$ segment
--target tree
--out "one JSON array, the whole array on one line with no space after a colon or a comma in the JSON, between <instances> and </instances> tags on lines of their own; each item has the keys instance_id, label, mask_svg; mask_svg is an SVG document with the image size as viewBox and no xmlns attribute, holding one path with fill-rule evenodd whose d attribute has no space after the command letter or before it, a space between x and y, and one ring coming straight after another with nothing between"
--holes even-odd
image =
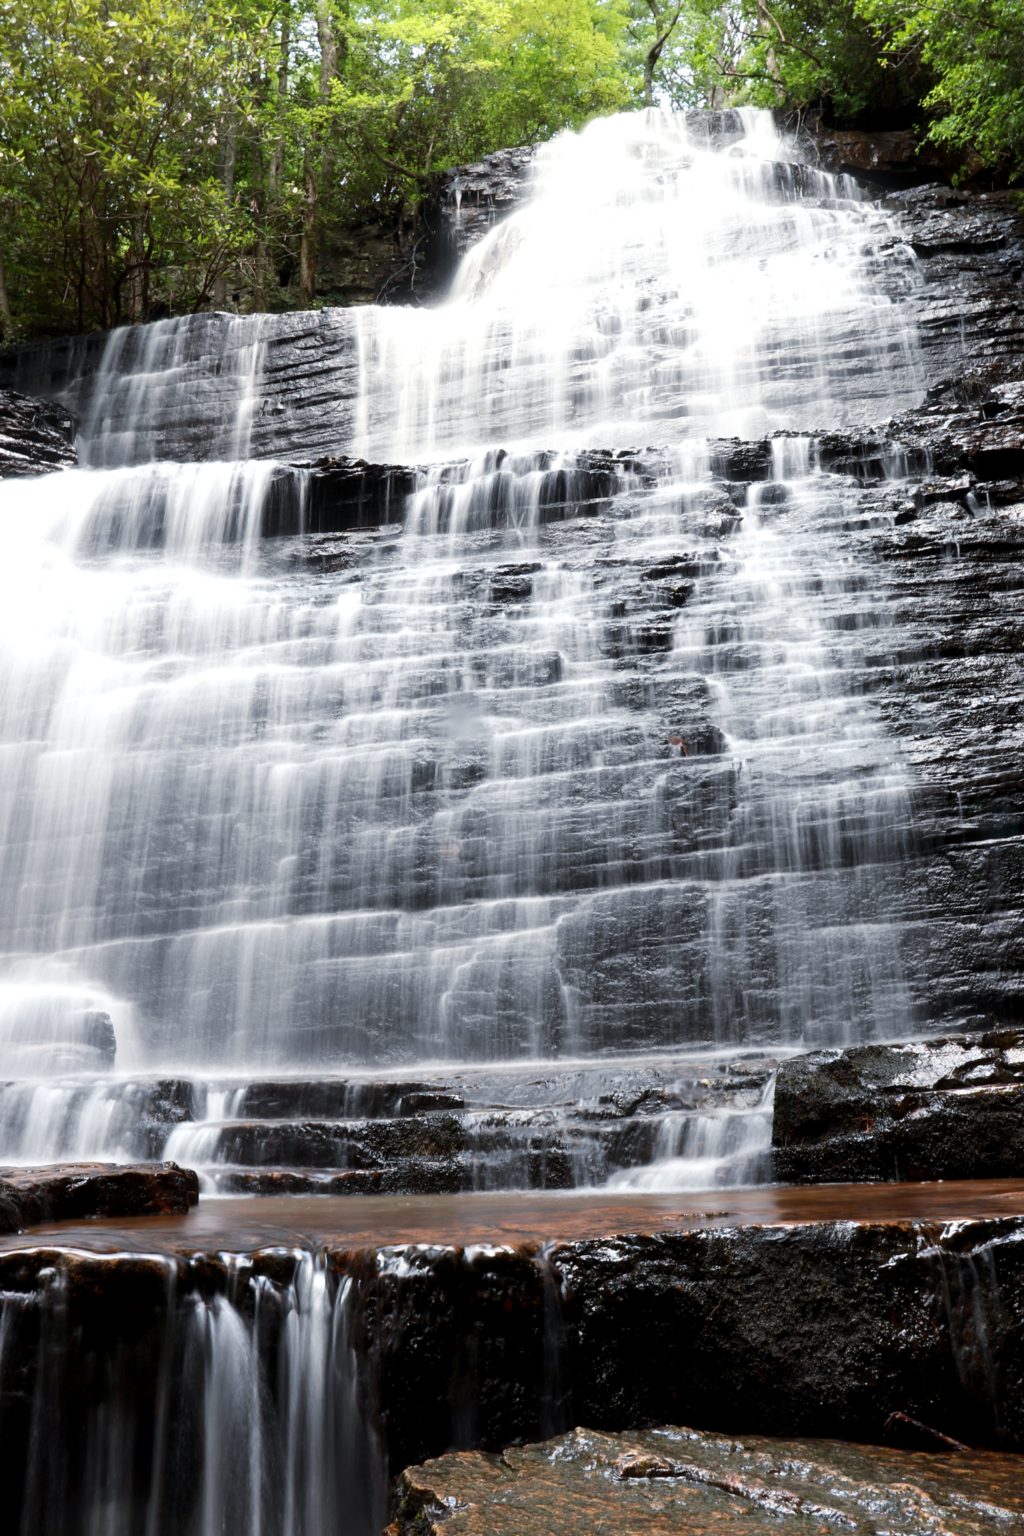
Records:
<instances>
[{"instance_id":1,"label":"tree","mask_svg":"<svg viewBox=\"0 0 1024 1536\"><path fill-rule=\"evenodd\" d=\"M660 103L676 107L718 107L724 104L728 68L735 55L736 11L713 0L633 0L628 27L627 66L638 80L640 102L647 107Z\"/></svg>"},{"instance_id":2,"label":"tree","mask_svg":"<svg viewBox=\"0 0 1024 1536\"><path fill-rule=\"evenodd\" d=\"M929 83L920 103L930 122L929 136L1017 179L1024 175L1024 21L1019 0L919 0L910 7L892 0L857 0L857 12L872 28L883 53L883 62L894 70L916 66Z\"/></svg>"}]
</instances>

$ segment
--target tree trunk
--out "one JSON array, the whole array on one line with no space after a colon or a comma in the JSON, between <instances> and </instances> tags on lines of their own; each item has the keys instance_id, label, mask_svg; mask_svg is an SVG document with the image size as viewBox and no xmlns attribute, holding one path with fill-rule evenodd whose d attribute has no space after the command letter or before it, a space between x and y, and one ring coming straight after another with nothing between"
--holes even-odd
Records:
<instances>
[{"instance_id":1,"label":"tree trunk","mask_svg":"<svg viewBox=\"0 0 1024 1536\"><path fill-rule=\"evenodd\" d=\"M223 186L226 202L229 206L233 198L238 154L238 116L230 107L225 114L218 137L218 178ZM213 299L216 309L226 308L228 285L226 272L221 271L214 280Z\"/></svg>"},{"instance_id":2,"label":"tree trunk","mask_svg":"<svg viewBox=\"0 0 1024 1536\"><path fill-rule=\"evenodd\" d=\"M654 74L660 53L660 48L652 48L646 55L644 61L644 107L654 107Z\"/></svg>"},{"instance_id":3,"label":"tree trunk","mask_svg":"<svg viewBox=\"0 0 1024 1536\"><path fill-rule=\"evenodd\" d=\"M303 212L300 254L300 303L307 307L315 303L318 260L320 189L330 182L333 157L324 139L322 125L316 134L312 145L305 148L303 165ZM330 100L332 83L339 73L339 48L333 25L330 0L316 0L315 14L318 40L320 50L319 97L321 105L326 106Z\"/></svg>"},{"instance_id":4,"label":"tree trunk","mask_svg":"<svg viewBox=\"0 0 1024 1536\"><path fill-rule=\"evenodd\" d=\"M320 50L320 102L325 102L329 99L331 82L338 76L339 51L331 14L330 0L317 0L316 9L316 22L318 39Z\"/></svg>"},{"instance_id":5,"label":"tree trunk","mask_svg":"<svg viewBox=\"0 0 1024 1536\"><path fill-rule=\"evenodd\" d=\"M282 16L279 44L279 58L277 76L277 103L279 122L287 100L289 80L290 18L287 12ZM279 132L274 140L268 167L267 190L270 203L274 204L279 196L285 161L285 137L283 132Z\"/></svg>"},{"instance_id":6,"label":"tree trunk","mask_svg":"<svg viewBox=\"0 0 1024 1536\"><path fill-rule=\"evenodd\" d=\"M14 333L14 322L13 315L10 305L6 281L4 264L2 254L0 254L0 335L5 340L10 340Z\"/></svg>"},{"instance_id":7,"label":"tree trunk","mask_svg":"<svg viewBox=\"0 0 1024 1536\"><path fill-rule=\"evenodd\" d=\"M312 153L308 147L304 153L303 174L303 212L300 251L300 304L308 309L316 300L317 269L317 245L318 189L317 174Z\"/></svg>"},{"instance_id":8,"label":"tree trunk","mask_svg":"<svg viewBox=\"0 0 1024 1536\"><path fill-rule=\"evenodd\" d=\"M148 286L146 279L147 258L145 232L146 213L136 213L131 220L131 233L128 258L129 266L127 277L127 313L130 324L139 324L146 319L147 295Z\"/></svg>"}]
</instances>

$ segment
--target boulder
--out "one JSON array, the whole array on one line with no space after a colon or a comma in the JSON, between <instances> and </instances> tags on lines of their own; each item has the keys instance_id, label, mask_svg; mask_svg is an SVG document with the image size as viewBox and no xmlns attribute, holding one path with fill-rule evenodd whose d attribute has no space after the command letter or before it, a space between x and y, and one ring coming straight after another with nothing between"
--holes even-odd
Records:
<instances>
[{"instance_id":1,"label":"boulder","mask_svg":"<svg viewBox=\"0 0 1024 1536\"><path fill-rule=\"evenodd\" d=\"M787 1182L814 1181L974 1179L1024 1176L1024 1031L1008 1029L900 1045L879 1045L815 1053L783 1063L778 1072L773 1123L773 1160L775 1176Z\"/></svg>"}]
</instances>

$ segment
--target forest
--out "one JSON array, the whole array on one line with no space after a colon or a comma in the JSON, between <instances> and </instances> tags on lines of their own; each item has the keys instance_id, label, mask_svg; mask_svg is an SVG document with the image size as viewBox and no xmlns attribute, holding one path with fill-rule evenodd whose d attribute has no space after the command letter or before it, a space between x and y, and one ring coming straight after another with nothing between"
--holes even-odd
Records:
<instances>
[{"instance_id":1,"label":"forest","mask_svg":"<svg viewBox=\"0 0 1024 1536\"><path fill-rule=\"evenodd\" d=\"M714 107L747 104L820 114L827 124L906 129L948 151L954 175L1012 185L1024 170L1024 25L1018 0L647 0L311 0L0 0L0 338L76 332L212 307L259 311L317 305L321 255L340 231L372 228L398 240L440 171L508 145L539 141L605 112L648 105Z\"/></svg>"}]
</instances>

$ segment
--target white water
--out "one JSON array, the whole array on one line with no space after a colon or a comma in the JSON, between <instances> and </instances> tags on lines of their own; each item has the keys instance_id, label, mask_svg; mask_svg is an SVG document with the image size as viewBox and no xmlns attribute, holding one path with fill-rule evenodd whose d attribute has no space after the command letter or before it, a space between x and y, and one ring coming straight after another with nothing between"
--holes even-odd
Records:
<instances>
[{"instance_id":1,"label":"white water","mask_svg":"<svg viewBox=\"0 0 1024 1536\"><path fill-rule=\"evenodd\" d=\"M874 623L868 575L852 566L839 528L851 489L816 470L810 443L779 449L773 478L736 519L706 439L884 418L917 391L914 339L899 301L914 273L884 217L841 181L793 168L766 115L746 115L744 136L713 150L661 113L603 120L540 151L530 200L467 255L448 301L433 311L369 309L330 323L356 327L361 369L355 449L388 460L467 459L425 476L400 537L351 536L341 573L321 573L302 546L260 539L275 467L244 459L259 417L268 332L262 321L161 322L128 357L123 335L111 342L83 436L90 469L2 487L5 559L0 575L0 1028L12 1076L0 1154L36 1158L79 1115L82 1151L124 1145L85 1114L76 1084L39 1096L41 1076L110 1065L74 1022L100 1009L115 1020L118 1069L253 1072L424 1061L483 1062L752 1043L790 1047L907 1034L915 1019L890 875L907 847L907 779L862 687L862 623ZM545 498L574 499L575 448L662 447L656 486L623 469L611 510L579 524L541 523ZM166 411L206 421L213 462L136 464ZM694 588L653 649L643 637L649 569L689 560ZM713 1162L693 1124L665 1151L672 1179L704 1179ZM197 385L198 336L232 334L231 370Z\"/></svg>"},{"instance_id":2,"label":"white water","mask_svg":"<svg viewBox=\"0 0 1024 1536\"><path fill-rule=\"evenodd\" d=\"M709 435L756 437L769 431L885 417L888 400L916 386L913 335L877 281L873 251L890 232L876 210L860 202L853 182L789 165L791 154L766 113L739 113L745 133L720 149L703 144L673 115L655 111L594 121L582 134L562 136L537 152L530 200L465 255L448 302L434 311L369 308L357 312L362 365L358 451L406 463L486 446L665 443ZM889 253L889 280L898 286L913 283L909 253Z\"/></svg>"}]
</instances>

